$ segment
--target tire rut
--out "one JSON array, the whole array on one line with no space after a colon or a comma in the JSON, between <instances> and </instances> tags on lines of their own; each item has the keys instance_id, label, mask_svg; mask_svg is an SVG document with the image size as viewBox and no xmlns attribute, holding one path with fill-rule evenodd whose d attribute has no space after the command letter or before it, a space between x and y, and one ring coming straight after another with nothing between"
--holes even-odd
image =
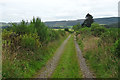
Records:
<instances>
[{"instance_id":1,"label":"tire rut","mask_svg":"<svg viewBox=\"0 0 120 80\"><path fill-rule=\"evenodd\" d=\"M91 78L91 79L92 80L93 77L94 78L93 74L92 74L87 66L84 58L78 44L76 41L76 37L74 37L74 41L76 48L77 53L78 61L80 65L81 70L83 74L83 77L86 78Z\"/></svg>"},{"instance_id":2,"label":"tire rut","mask_svg":"<svg viewBox=\"0 0 120 80\"><path fill-rule=\"evenodd\" d=\"M42 68L39 73L41 74L36 75L35 78L50 78L50 77L54 71L56 67L58 64L60 57L62 54L64 50L64 48L67 42L71 36L70 34L68 37L57 50L55 54L52 58L52 59L49 60L45 66L45 67Z\"/></svg>"}]
</instances>

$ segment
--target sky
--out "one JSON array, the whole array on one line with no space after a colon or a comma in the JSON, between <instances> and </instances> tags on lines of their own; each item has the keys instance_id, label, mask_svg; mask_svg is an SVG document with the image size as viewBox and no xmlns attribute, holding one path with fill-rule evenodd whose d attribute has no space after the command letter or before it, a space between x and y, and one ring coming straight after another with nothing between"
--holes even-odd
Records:
<instances>
[{"instance_id":1,"label":"sky","mask_svg":"<svg viewBox=\"0 0 120 80\"><path fill-rule=\"evenodd\" d=\"M84 19L87 13L90 13L95 18L112 17L117 17L118 15L118 4L119 0L0 0L0 22L18 22L22 20L28 20L28 21L32 19L34 17L32 16L41 18L42 21L52 21L69 20Z\"/></svg>"}]
</instances>

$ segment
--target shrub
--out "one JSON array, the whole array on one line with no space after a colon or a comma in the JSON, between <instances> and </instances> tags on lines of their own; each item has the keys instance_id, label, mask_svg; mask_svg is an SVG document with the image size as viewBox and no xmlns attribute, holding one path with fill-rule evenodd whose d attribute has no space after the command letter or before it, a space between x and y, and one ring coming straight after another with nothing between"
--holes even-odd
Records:
<instances>
[{"instance_id":1,"label":"shrub","mask_svg":"<svg viewBox=\"0 0 120 80\"><path fill-rule=\"evenodd\" d=\"M12 31L8 31L5 29L3 29L2 32L2 39L5 40L9 40L10 39L10 35L14 33Z\"/></svg>"},{"instance_id":2,"label":"shrub","mask_svg":"<svg viewBox=\"0 0 120 80\"><path fill-rule=\"evenodd\" d=\"M34 35L29 34L29 35L26 34L22 36L21 43L21 47L26 48L31 50L35 50L35 48L40 47L40 43L37 35L33 34Z\"/></svg>"},{"instance_id":3,"label":"shrub","mask_svg":"<svg viewBox=\"0 0 120 80\"><path fill-rule=\"evenodd\" d=\"M16 33L12 31L8 31L4 29L2 33L3 45L3 47L8 46L11 50L12 51L19 46L20 40L21 42L21 37L16 34Z\"/></svg>"},{"instance_id":4,"label":"shrub","mask_svg":"<svg viewBox=\"0 0 120 80\"><path fill-rule=\"evenodd\" d=\"M3 38L6 39L7 37L7 42L9 41L10 44L12 42L10 41L16 42L17 36L18 38L19 41L17 41L18 42L20 42L21 39L19 38L22 38L22 42L21 46L24 47L22 46L27 47L27 45L31 46L31 48L33 47L30 45L33 45L34 47L36 40L37 39L29 35L33 35L36 34L37 36L38 44L39 42L43 45L46 45L51 41L58 39L60 36L60 35L63 36L65 35L65 31L60 30L56 31L49 29L43 22L42 23L40 18L39 18L33 18L33 19L28 25L28 22L25 22L23 19L21 23L17 24L13 23L15 24L12 24L12 28L11 26L9 30L10 31L4 30ZM13 37L8 37L11 35ZM27 34L28 36L28 37L26 36ZM6 43L5 40L4 42ZM15 43L14 45L16 45ZM23 37L20 37L21 36ZM25 45L26 43L26 46Z\"/></svg>"},{"instance_id":5,"label":"shrub","mask_svg":"<svg viewBox=\"0 0 120 80\"><path fill-rule=\"evenodd\" d=\"M93 29L94 31L94 28L99 27L101 26L97 23L93 23L91 26L91 31Z\"/></svg>"},{"instance_id":6,"label":"shrub","mask_svg":"<svg viewBox=\"0 0 120 80\"><path fill-rule=\"evenodd\" d=\"M78 22L78 24L73 26L72 28L74 31L78 31L77 30L82 28L80 24Z\"/></svg>"},{"instance_id":7,"label":"shrub","mask_svg":"<svg viewBox=\"0 0 120 80\"><path fill-rule=\"evenodd\" d=\"M109 29L104 33L100 36L100 38L102 41L103 42L108 44L111 43L109 44L114 43L115 43L116 39L117 41L119 37L118 35L119 35L116 27L116 29L109 28L111 29Z\"/></svg>"},{"instance_id":8,"label":"shrub","mask_svg":"<svg viewBox=\"0 0 120 80\"><path fill-rule=\"evenodd\" d=\"M11 29L18 34L21 35L25 34L27 31L27 24L23 19L22 22L18 24L12 24L12 25Z\"/></svg>"},{"instance_id":9,"label":"shrub","mask_svg":"<svg viewBox=\"0 0 120 80\"><path fill-rule=\"evenodd\" d=\"M93 23L91 27L92 35L100 37L98 36L102 35L102 33L106 32L106 28L102 26L98 25L100 24L94 23Z\"/></svg>"},{"instance_id":10,"label":"shrub","mask_svg":"<svg viewBox=\"0 0 120 80\"><path fill-rule=\"evenodd\" d=\"M53 41L57 39L58 39L60 34L59 35L58 31L52 30L50 30L49 35L51 41Z\"/></svg>"},{"instance_id":11,"label":"shrub","mask_svg":"<svg viewBox=\"0 0 120 80\"><path fill-rule=\"evenodd\" d=\"M38 32L39 39L40 41L43 45L48 43L50 39L49 36L49 30L47 26L42 22L41 23L41 19L39 18L35 18L37 19L33 18L33 21L32 19L31 24L34 24L34 29L35 27L37 34Z\"/></svg>"},{"instance_id":12,"label":"shrub","mask_svg":"<svg viewBox=\"0 0 120 80\"><path fill-rule=\"evenodd\" d=\"M80 34L84 34L88 35L91 34L90 28L86 27L80 29Z\"/></svg>"}]
</instances>

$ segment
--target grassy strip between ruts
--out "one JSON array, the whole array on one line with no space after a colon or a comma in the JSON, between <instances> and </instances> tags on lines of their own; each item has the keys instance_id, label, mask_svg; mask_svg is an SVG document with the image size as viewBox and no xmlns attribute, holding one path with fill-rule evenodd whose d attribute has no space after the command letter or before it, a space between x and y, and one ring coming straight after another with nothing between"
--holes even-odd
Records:
<instances>
[{"instance_id":1,"label":"grassy strip between ruts","mask_svg":"<svg viewBox=\"0 0 120 80\"><path fill-rule=\"evenodd\" d=\"M74 42L73 34L70 39L68 41L66 45L63 53L60 59L59 63L54 72L52 76L52 78L82 78L82 74L80 70L77 58L76 53Z\"/></svg>"},{"instance_id":2,"label":"grassy strip between ruts","mask_svg":"<svg viewBox=\"0 0 120 80\"><path fill-rule=\"evenodd\" d=\"M16 53L14 55L10 55L6 54L9 52L5 51L4 53L6 53L3 55L8 55L5 57L10 57L15 56L17 57L13 59L9 59L9 58L2 61L4 61L2 67L3 65L3 79L4 77L7 78L28 78L32 77L35 73L43 67L46 63L54 54L54 53L56 50L66 38L67 37L60 37L62 38L51 43L47 46L42 49L39 49L34 52L32 52L24 50L20 50ZM36 58L38 59L36 62Z\"/></svg>"}]
</instances>

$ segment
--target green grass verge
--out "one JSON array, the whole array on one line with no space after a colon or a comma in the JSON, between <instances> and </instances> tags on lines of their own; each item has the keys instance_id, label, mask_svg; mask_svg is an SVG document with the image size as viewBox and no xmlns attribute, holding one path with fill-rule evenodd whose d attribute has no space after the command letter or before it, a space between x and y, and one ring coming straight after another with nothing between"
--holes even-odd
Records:
<instances>
[{"instance_id":1,"label":"green grass verge","mask_svg":"<svg viewBox=\"0 0 120 80\"><path fill-rule=\"evenodd\" d=\"M66 45L63 53L60 59L59 63L54 72L52 76L52 78L82 78L82 75L80 70L79 65L76 54L76 52L75 48L73 34L70 39L68 41Z\"/></svg>"},{"instance_id":2,"label":"green grass verge","mask_svg":"<svg viewBox=\"0 0 120 80\"><path fill-rule=\"evenodd\" d=\"M46 46L41 49L41 48L36 50L36 51L33 52L25 50L20 50L15 53L11 54L8 52L10 51L4 50L3 54L4 53L3 61L2 66L2 74L3 78L30 78L45 65L48 60L53 56L56 50L66 38L67 37L62 37L62 38L51 43L47 46Z\"/></svg>"},{"instance_id":3,"label":"green grass verge","mask_svg":"<svg viewBox=\"0 0 120 80\"><path fill-rule=\"evenodd\" d=\"M96 78L117 78L118 74L118 62L117 58L113 55L109 53L110 54L105 56L105 51L104 53L105 50L101 48L99 48L98 51L94 50L95 51L90 50L92 51L87 51L84 56L86 58L87 62L90 67L93 72L94 70L94 72L96 76Z\"/></svg>"}]
</instances>

